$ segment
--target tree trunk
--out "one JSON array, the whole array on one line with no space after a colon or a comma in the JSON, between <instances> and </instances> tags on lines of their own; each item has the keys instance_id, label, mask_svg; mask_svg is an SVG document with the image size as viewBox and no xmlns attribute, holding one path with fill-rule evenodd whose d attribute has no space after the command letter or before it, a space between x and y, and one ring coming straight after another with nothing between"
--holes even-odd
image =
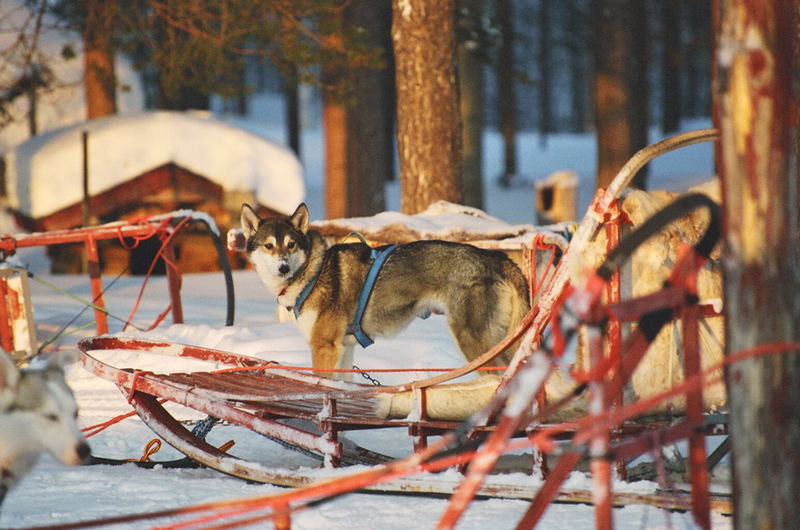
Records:
<instances>
[{"instance_id":1,"label":"tree trunk","mask_svg":"<svg viewBox=\"0 0 800 530\"><path fill-rule=\"evenodd\" d=\"M355 68L351 77L354 81L353 102L348 107L348 128L350 140L348 144L348 167L350 171L350 193L349 216L368 216L385 210L385 198L384 189L386 181L392 178L393 153L391 149L391 138L385 137L389 131L386 125L391 120L385 100L390 95L385 92L385 73L377 68ZM367 32L370 46L385 46L390 29L390 9L388 3L371 0L356 0L351 2L344 15L351 32L361 30Z\"/></svg>"},{"instance_id":2,"label":"tree trunk","mask_svg":"<svg viewBox=\"0 0 800 530\"><path fill-rule=\"evenodd\" d=\"M721 34L721 23L720 4L722 0L711 0L711 27L713 42L711 57L711 99L710 97L712 122L718 128L720 123L720 118L719 114L721 106L719 99L720 73L719 61L717 51ZM721 141L714 142L714 163L715 173L719 175L722 163L721 146Z\"/></svg>"},{"instance_id":3,"label":"tree trunk","mask_svg":"<svg viewBox=\"0 0 800 530\"><path fill-rule=\"evenodd\" d=\"M550 0L539 0L539 45L538 56L539 70L538 91L540 144L546 147L547 135L552 132L551 87L551 19L550 14L551 10Z\"/></svg>"},{"instance_id":4,"label":"tree trunk","mask_svg":"<svg viewBox=\"0 0 800 530\"><path fill-rule=\"evenodd\" d=\"M586 65L585 58L587 51L586 33L582 30L585 26L584 4L582 0L571 0L567 8L567 25L570 29L567 43L569 55L569 75L571 112L570 117L570 131L580 133L586 131L587 119Z\"/></svg>"},{"instance_id":5,"label":"tree trunk","mask_svg":"<svg viewBox=\"0 0 800 530\"><path fill-rule=\"evenodd\" d=\"M463 127L462 143L463 149L463 204L483 209L483 187L482 176L483 152L482 145L484 122L484 94L483 63L479 55L481 50L474 37L479 30L484 15L481 0L459 0L460 24L467 34L465 39L458 47L458 72L460 100L460 110Z\"/></svg>"},{"instance_id":6,"label":"tree trunk","mask_svg":"<svg viewBox=\"0 0 800 530\"><path fill-rule=\"evenodd\" d=\"M325 210L326 219L348 217L349 205L348 193L350 188L348 178L347 155L348 132L347 123L347 113L341 97L328 89L323 89L323 109L322 118L324 133ZM323 80L330 75L329 66L323 65Z\"/></svg>"},{"instance_id":7,"label":"tree trunk","mask_svg":"<svg viewBox=\"0 0 800 530\"><path fill-rule=\"evenodd\" d=\"M37 116L38 118L38 96L35 85L33 85L27 89L26 93L28 101L28 111L27 115L28 123L28 130L30 138L38 134Z\"/></svg>"},{"instance_id":8,"label":"tree trunk","mask_svg":"<svg viewBox=\"0 0 800 530\"><path fill-rule=\"evenodd\" d=\"M680 125L681 103L680 76L680 61L681 53L679 15L679 0L662 0L661 5L662 9L661 13L663 40L662 65L662 133L667 134L677 131Z\"/></svg>"},{"instance_id":9,"label":"tree trunk","mask_svg":"<svg viewBox=\"0 0 800 530\"><path fill-rule=\"evenodd\" d=\"M393 181L397 177L395 161L396 151L396 95L395 66L391 32L391 6L386 6L386 15L385 22L387 29L381 45L385 49L386 61L386 67L381 72L381 86L380 90L383 95L383 111L385 118L383 138L385 143L385 149L388 156L384 170L387 181Z\"/></svg>"},{"instance_id":10,"label":"tree trunk","mask_svg":"<svg viewBox=\"0 0 800 530\"><path fill-rule=\"evenodd\" d=\"M417 213L439 199L459 203L462 198L461 181L461 136L455 64L454 0L392 0L392 31L396 68L398 142L401 189L401 210L406 213Z\"/></svg>"},{"instance_id":11,"label":"tree trunk","mask_svg":"<svg viewBox=\"0 0 800 530\"><path fill-rule=\"evenodd\" d=\"M117 1L99 0L83 0L84 14L83 40L84 50L84 84L87 114L87 118L91 119L113 114L117 112L116 97L115 56L113 46L114 23L117 13Z\"/></svg>"},{"instance_id":12,"label":"tree trunk","mask_svg":"<svg viewBox=\"0 0 800 530\"><path fill-rule=\"evenodd\" d=\"M631 101L630 117L631 123L631 155L649 144L649 99L648 67L650 62L649 30L647 0L633 0L630 4L630 14L632 22L630 28L632 66L629 70ZM632 188L646 189L649 166L646 165L639 171L630 184Z\"/></svg>"},{"instance_id":13,"label":"tree trunk","mask_svg":"<svg viewBox=\"0 0 800 530\"><path fill-rule=\"evenodd\" d=\"M285 119L287 143L294 153L299 157L301 156L301 144L300 131L301 133L300 118L299 85L295 68L294 71L284 77L284 92L286 115Z\"/></svg>"},{"instance_id":14,"label":"tree trunk","mask_svg":"<svg viewBox=\"0 0 800 530\"><path fill-rule=\"evenodd\" d=\"M629 89L628 67L630 63L629 24L630 7L629 0L595 0L595 108L595 117L597 140L597 188L606 188L619 170L627 161L634 152L630 116L631 103Z\"/></svg>"},{"instance_id":15,"label":"tree trunk","mask_svg":"<svg viewBox=\"0 0 800 530\"><path fill-rule=\"evenodd\" d=\"M347 70L342 65L329 63L324 65L323 75L325 83L323 121L325 132L326 215L330 218L372 215L385 209L384 184L392 170L392 156L387 139L387 106L383 100L387 95L383 89L384 75L380 70L357 67ZM380 45L389 29L388 7L371 0L353 0L332 22L346 31L360 30L369 32L368 38L371 45ZM338 38L335 32L330 38Z\"/></svg>"},{"instance_id":16,"label":"tree trunk","mask_svg":"<svg viewBox=\"0 0 800 530\"><path fill-rule=\"evenodd\" d=\"M509 186L513 176L517 173L516 140L517 125L516 118L516 99L514 79L515 64L514 55L514 39L513 8L511 0L498 0L497 11L498 25L500 29L501 39L496 70L498 97L499 128L503 140L504 168L500 178L500 183L505 186Z\"/></svg>"},{"instance_id":17,"label":"tree trunk","mask_svg":"<svg viewBox=\"0 0 800 530\"><path fill-rule=\"evenodd\" d=\"M710 4L706 2L690 2L684 5L684 14L687 18L686 24L689 30L689 41L686 47L686 100L684 116L693 117L706 116L709 108L709 91L710 86L706 74L709 70L709 60L711 53L709 43L709 37L711 29L710 12Z\"/></svg>"},{"instance_id":18,"label":"tree trunk","mask_svg":"<svg viewBox=\"0 0 800 530\"><path fill-rule=\"evenodd\" d=\"M732 353L768 343L800 341L800 276L797 221L798 194L797 175L789 171L794 168L796 125L794 120L793 71L795 4L787 0L721 0L721 33L716 54L720 59L716 90L718 99L722 162L720 169L725 209L725 257L724 261L726 332L727 350ZM796 509L800 493L800 356L784 354L746 360L731 366L727 373L733 462L734 520L736 528L800 528L800 510Z\"/></svg>"}]
</instances>

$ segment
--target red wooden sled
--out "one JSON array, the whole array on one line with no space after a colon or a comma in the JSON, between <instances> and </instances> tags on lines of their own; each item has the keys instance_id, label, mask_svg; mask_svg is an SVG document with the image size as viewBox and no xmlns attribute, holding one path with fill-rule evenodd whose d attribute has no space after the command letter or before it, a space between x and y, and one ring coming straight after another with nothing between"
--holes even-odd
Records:
<instances>
[{"instance_id":1,"label":"red wooden sled","mask_svg":"<svg viewBox=\"0 0 800 530\"><path fill-rule=\"evenodd\" d=\"M567 439L590 445L597 487L598 527L611 527L610 454L633 456L653 449L659 442L690 439L693 490L692 505L699 526L708 527L708 484L700 469L706 462L701 440L712 428L724 433L724 418L704 416L696 390L690 394L687 419L677 425L632 422L627 415L593 426L580 422L555 428L531 421L530 408L553 360L529 352L541 349L543 330L557 312L568 282L567 267L604 221L604 215L613 210L615 199L631 178L652 156L646 153L633 158L607 190L597 195L554 274L548 279L536 307L509 339L462 368L440 376L385 389L380 391L419 390L458 377L493 359L509 344L524 335L526 348L520 348L494 401L465 424L424 419L381 419L373 414L376 388L370 385L347 384L270 366L263 367L263 361L213 349L102 336L80 342L81 362L89 370L116 383L129 398L140 416L156 433L189 457L217 470L251 480L297 487L307 485L310 479L295 472L285 474L263 464L236 458L206 443L173 418L159 402L163 398L320 454L334 466L347 455L337 434L346 430L378 428L406 428L415 442L415 450L423 449L427 435L449 433L459 429L462 438L487 436L479 451L482 457L472 462L439 526L452 527L474 496L481 494L485 477L512 437L532 437L541 448L550 440ZM588 287L590 311L580 316L623 321L667 308L685 319L691 337L702 308L686 301L691 293L692 272L687 264L673 279L687 282L646 299L615 305L614 276L604 277L601 288L609 291L611 304L600 306L598 284ZM212 361L238 370L159 374L112 366L98 359L97 352L115 348ZM646 350L646 342L637 338L625 345L625 356L614 361L624 368L602 370L590 383L605 412ZM537 521L580 456L580 451L567 451L550 474L544 488L538 491L520 526L529 528ZM712 129L672 138L660 145L659 153L717 137ZM687 345L687 378L699 370L695 345ZM318 428L318 433L279 422L284 418L304 419ZM658 437L643 438L632 436L644 430L658 433ZM516 403L513 409L505 408L506 398L514 393ZM364 487L364 481L352 481L353 487ZM518 393L525 383L533 381L523 393ZM531 366L543 362L538 374ZM342 481L341 491L347 491L348 481Z\"/></svg>"}]
</instances>

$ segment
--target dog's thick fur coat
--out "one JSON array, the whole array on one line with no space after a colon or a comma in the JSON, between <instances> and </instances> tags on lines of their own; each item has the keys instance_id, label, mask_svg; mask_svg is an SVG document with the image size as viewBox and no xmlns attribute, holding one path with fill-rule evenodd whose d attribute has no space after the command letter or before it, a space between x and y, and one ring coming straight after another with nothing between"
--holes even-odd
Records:
<instances>
[{"instance_id":1,"label":"dog's thick fur coat","mask_svg":"<svg viewBox=\"0 0 800 530\"><path fill-rule=\"evenodd\" d=\"M418 241L398 246L389 256L379 271L360 324L368 337L391 337L406 327L414 318L436 312L444 313L460 351L469 360L476 358L502 340L519 322L530 309L526 279L518 267L502 252L482 249L470 245L441 241ZM292 308L306 285L315 282L299 313L297 324L311 346L313 367L319 369L321 374L331 375L321 370L351 368L354 339L347 331L357 312L359 294L371 265L371 248L362 242L328 246L318 232L309 229L309 213L304 203L292 215L260 219L250 206L242 206L241 224L246 240L246 252L262 281L284 307ZM502 361L508 361L509 350Z\"/></svg>"},{"instance_id":2,"label":"dog's thick fur coat","mask_svg":"<svg viewBox=\"0 0 800 530\"><path fill-rule=\"evenodd\" d=\"M40 453L47 452L66 465L78 465L86 462L90 455L90 449L76 423L77 406L73 395L65 381L61 360L53 359L44 367L19 369L8 355L0 351L0 504L8 491L35 465Z\"/></svg>"}]
</instances>

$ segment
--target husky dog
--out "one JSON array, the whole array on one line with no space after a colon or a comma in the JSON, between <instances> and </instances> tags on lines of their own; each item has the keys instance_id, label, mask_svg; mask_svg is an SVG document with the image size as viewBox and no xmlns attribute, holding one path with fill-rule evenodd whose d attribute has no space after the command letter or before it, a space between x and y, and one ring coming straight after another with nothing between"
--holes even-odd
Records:
<instances>
[{"instance_id":1,"label":"husky dog","mask_svg":"<svg viewBox=\"0 0 800 530\"><path fill-rule=\"evenodd\" d=\"M356 341L366 348L374 337L391 337L403 329L416 317L424 317L435 311L446 314L449 327L462 354L471 361L502 340L519 322L530 309L526 279L518 267L502 252L482 249L469 245L442 241L417 241L401 245L373 249L363 242L328 246L318 232L309 229L309 213L305 204L300 204L291 216L260 218L249 205L244 204L241 213L241 227L246 240L246 252L261 280L282 306L294 312L297 324L312 349L312 364L320 375L331 375L321 370L351 369L353 348Z\"/></svg>"},{"instance_id":2,"label":"husky dog","mask_svg":"<svg viewBox=\"0 0 800 530\"><path fill-rule=\"evenodd\" d=\"M41 452L48 452L66 465L77 465L85 463L90 456L90 449L76 423L77 406L73 395L65 381L62 365L63 359L51 359L44 367L19 369L8 355L0 351L0 506L5 495L35 464Z\"/></svg>"}]
</instances>

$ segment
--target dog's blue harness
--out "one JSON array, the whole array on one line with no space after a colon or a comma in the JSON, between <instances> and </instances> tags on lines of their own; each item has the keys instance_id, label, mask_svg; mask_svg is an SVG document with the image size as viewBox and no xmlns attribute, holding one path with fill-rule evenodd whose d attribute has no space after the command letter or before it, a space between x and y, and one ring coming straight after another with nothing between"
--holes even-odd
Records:
<instances>
[{"instance_id":1,"label":"dog's blue harness","mask_svg":"<svg viewBox=\"0 0 800 530\"><path fill-rule=\"evenodd\" d=\"M359 295L356 313L353 321L349 325L347 329L347 334L352 334L360 345L365 348L375 343L363 330L361 326L361 322L378 274L383 264L397 245L389 245L378 249L371 249L370 254L371 264ZM304 287L298 296L292 309L296 318L299 318L302 307L307 298L314 287L319 276L319 271Z\"/></svg>"},{"instance_id":2,"label":"dog's blue harness","mask_svg":"<svg viewBox=\"0 0 800 530\"><path fill-rule=\"evenodd\" d=\"M299 294L295 302L294 306L290 308L293 312L296 319L299 318L302 306L313 289L316 283L320 273L321 268L304 287Z\"/></svg>"},{"instance_id":3,"label":"dog's blue harness","mask_svg":"<svg viewBox=\"0 0 800 530\"><path fill-rule=\"evenodd\" d=\"M374 342L363 330L361 326L361 321L374 286L378 274L383 264L397 245L390 245L377 249L371 249L370 258L372 262L363 285L359 294L357 309L353 322L348 326L347 333L352 334L360 345L365 348L369 346Z\"/></svg>"}]
</instances>

